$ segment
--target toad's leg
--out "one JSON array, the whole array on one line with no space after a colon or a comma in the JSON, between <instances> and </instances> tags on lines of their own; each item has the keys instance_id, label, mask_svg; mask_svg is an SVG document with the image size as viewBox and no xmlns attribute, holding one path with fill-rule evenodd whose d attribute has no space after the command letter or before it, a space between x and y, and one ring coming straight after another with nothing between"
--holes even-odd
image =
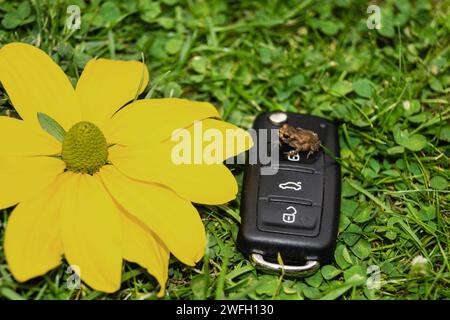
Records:
<instances>
[{"instance_id":1,"label":"toad's leg","mask_svg":"<svg viewBox=\"0 0 450 320\"><path fill-rule=\"evenodd\" d=\"M309 159L310 155L314 154L315 151L311 150L307 153L307 159Z\"/></svg>"},{"instance_id":2,"label":"toad's leg","mask_svg":"<svg viewBox=\"0 0 450 320\"><path fill-rule=\"evenodd\" d=\"M285 153L292 157L293 156L297 155L301 150L299 149L296 149L286 152Z\"/></svg>"}]
</instances>

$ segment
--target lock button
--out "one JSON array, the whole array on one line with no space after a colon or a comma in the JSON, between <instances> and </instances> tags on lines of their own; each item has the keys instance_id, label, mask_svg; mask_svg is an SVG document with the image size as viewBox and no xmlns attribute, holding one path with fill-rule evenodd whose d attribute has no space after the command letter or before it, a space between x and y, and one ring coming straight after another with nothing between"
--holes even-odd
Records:
<instances>
[{"instance_id":1,"label":"lock button","mask_svg":"<svg viewBox=\"0 0 450 320\"><path fill-rule=\"evenodd\" d=\"M317 173L310 173L293 170L289 170L289 168L280 168L276 174L271 176L267 175L260 175L259 196L260 200L267 200L272 198L285 199L285 202L293 202L318 206L322 206L323 190L323 174Z\"/></svg>"},{"instance_id":2,"label":"lock button","mask_svg":"<svg viewBox=\"0 0 450 320\"><path fill-rule=\"evenodd\" d=\"M319 233L321 209L320 207L274 201L260 200L258 204L258 228L262 231L281 233L300 235L314 237Z\"/></svg>"}]
</instances>

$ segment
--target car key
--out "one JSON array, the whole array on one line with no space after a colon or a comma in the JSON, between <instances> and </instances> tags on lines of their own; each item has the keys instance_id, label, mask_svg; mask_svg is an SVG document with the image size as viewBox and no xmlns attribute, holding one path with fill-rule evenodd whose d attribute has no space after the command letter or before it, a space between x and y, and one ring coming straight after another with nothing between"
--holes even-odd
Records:
<instances>
[{"instance_id":1,"label":"car key","mask_svg":"<svg viewBox=\"0 0 450 320\"><path fill-rule=\"evenodd\" d=\"M287 274L303 276L313 273L322 265L328 263L332 258L336 243L340 206L341 174L339 164L323 150L323 146L336 157L340 156L337 125L320 117L287 112L267 112L259 115L254 121L253 128L256 134L254 147L248 152L250 153L264 145L265 141L255 141L266 137L268 150L275 145L279 146L278 158L268 164L262 162L259 154L252 163L247 156L245 168L241 207L241 222L237 242L238 248L252 259L258 267L270 272L278 272L282 270ZM267 132L274 129L278 133L285 123L292 128L302 128L316 133L322 146L312 153L306 150L296 153L291 145L279 141L278 134L267 138ZM268 169L273 169L271 174L267 174Z\"/></svg>"}]
</instances>

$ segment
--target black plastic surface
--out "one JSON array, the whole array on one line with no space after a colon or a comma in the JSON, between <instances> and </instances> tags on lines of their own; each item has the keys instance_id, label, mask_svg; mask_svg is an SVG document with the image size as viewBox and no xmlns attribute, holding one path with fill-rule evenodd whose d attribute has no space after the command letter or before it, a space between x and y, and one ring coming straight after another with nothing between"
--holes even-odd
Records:
<instances>
[{"instance_id":1,"label":"black plastic surface","mask_svg":"<svg viewBox=\"0 0 450 320\"><path fill-rule=\"evenodd\" d=\"M246 254L259 253L268 261L276 262L279 252L285 264L302 264L307 260L316 260L323 264L328 263L332 258L336 241L339 218L341 177L339 165L321 149L307 159L306 152L300 152L298 161L289 160L286 152L293 149L283 144L280 149L279 168L277 175L261 175L261 164L246 164L244 178L241 206L241 224L238 236L238 248ZM323 145L335 155L339 157L339 145L337 127L334 123L319 117L294 113L288 113L287 123L292 126L311 130L318 133ZM256 118L253 126L255 130L262 129L279 129L268 120L271 113L263 113ZM268 141L268 143L278 143L278 141ZM255 149L259 141L255 141Z\"/></svg>"}]
</instances>

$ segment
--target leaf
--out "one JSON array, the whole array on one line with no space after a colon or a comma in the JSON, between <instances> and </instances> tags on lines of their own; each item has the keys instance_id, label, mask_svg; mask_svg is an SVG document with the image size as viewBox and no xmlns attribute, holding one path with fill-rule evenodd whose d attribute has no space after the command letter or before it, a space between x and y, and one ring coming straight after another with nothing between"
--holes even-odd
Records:
<instances>
[{"instance_id":1,"label":"leaf","mask_svg":"<svg viewBox=\"0 0 450 320\"><path fill-rule=\"evenodd\" d=\"M308 298L311 299L319 299L322 295L322 293L316 288L311 287L307 287L303 289L303 295Z\"/></svg>"},{"instance_id":2,"label":"leaf","mask_svg":"<svg viewBox=\"0 0 450 320\"><path fill-rule=\"evenodd\" d=\"M15 12L10 12L6 13L2 21L2 25L7 29L14 29L19 26L22 22L23 20L18 13L14 11Z\"/></svg>"},{"instance_id":3,"label":"leaf","mask_svg":"<svg viewBox=\"0 0 450 320\"><path fill-rule=\"evenodd\" d=\"M412 151L419 151L424 148L427 144L427 140L426 139L423 135L417 134L410 135L407 130L401 130L399 126L395 126L393 130L394 138L395 142L400 145Z\"/></svg>"},{"instance_id":4,"label":"leaf","mask_svg":"<svg viewBox=\"0 0 450 320\"><path fill-rule=\"evenodd\" d=\"M165 49L169 54L175 54L179 52L183 44L183 42L181 39L173 38L166 42Z\"/></svg>"},{"instance_id":5,"label":"leaf","mask_svg":"<svg viewBox=\"0 0 450 320\"><path fill-rule=\"evenodd\" d=\"M146 0L142 0L138 2L140 7L141 12L140 17L143 21L150 23L154 22L154 21L161 13L161 7L159 3L157 2L150 1Z\"/></svg>"},{"instance_id":6,"label":"leaf","mask_svg":"<svg viewBox=\"0 0 450 320\"><path fill-rule=\"evenodd\" d=\"M386 235L390 240L394 240L397 236L398 231L397 233L398 228L396 228L393 226L401 221L398 217L389 217L387 225L390 229L391 230L387 232Z\"/></svg>"},{"instance_id":7,"label":"leaf","mask_svg":"<svg viewBox=\"0 0 450 320\"><path fill-rule=\"evenodd\" d=\"M345 231L344 233L343 231L342 237L345 243L349 246L353 246L359 239L362 232L362 228L355 224L351 224Z\"/></svg>"},{"instance_id":8,"label":"leaf","mask_svg":"<svg viewBox=\"0 0 450 320\"><path fill-rule=\"evenodd\" d=\"M372 82L366 79L359 79L352 83L353 90L360 96L366 98L370 98L373 94L373 86Z\"/></svg>"},{"instance_id":9,"label":"leaf","mask_svg":"<svg viewBox=\"0 0 450 320\"><path fill-rule=\"evenodd\" d=\"M404 153L405 148L402 146L394 146L396 147L392 147L386 150L389 155Z\"/></svg>"},{"instance_id":10,"label":"leaf","mask_svg":"<svg viewBox=\"0 0 450 320\"><path fill-rule=\"evenodd\" d=\"M364 168L361 172L362 176L368 180L370 180L377 177L378 176L375 171L370 168Z\"/></svg>"},{"instance_id":11,"label":"leaf","mask_svg":"<svg viewBox=\"0 0 450 320\"><path fill-rule=\"evenodd\" d=\"M305 84L305 78L302 74L298 74L298 75L293 76L287 80L285 84L284 83L280 83L279 85L274 87L275 92L277 93L277 97L280 101L288 99L293 93Z\"/></svg>"},{"instance_id":12,"label":"leaf","mask_svg":"<svg viewBox=\"0 0 450 320\"><path fill-rule=\"evenodd\" d=\"M418 100L414 100L410 101L409 100L405 100L402 104L404 110L404 114L407 118L408 117L420 111L421 108L420 103Z\"/></svg>"},{"instance_id":13,"label":"leaf","mask_svg":"<svg viewBox=\"0 0 450 320\"><path fill-rule=\"evenodd\" d=\"M338 298L354 286L351 284L344 284L346 283L343 284L335 287L331 290L326 293L320 300L334 300Z\"/></svg>"},{"instance_id":14,"label":"leaf","mask_svg":"<svg viewBox=\"0 0 450 320\"><path fill-rule=\"evenodd\" d=\"M205 57L197 56L192 59L191 64L192 68L197 72L201 74L205 73L207 69L208 59Z\"/></svg>"},{"instance_id":15,"label":"leaf","mask_svg":"<svg viewBox=\"0 0 450 320\"><path fill-rule=\"evenodd\" d=\"M344 278L347 284L348 283L354 281L359 278L358 282L362 281L359 279L365 279L366 277L366 273L363 269L361 265L355 265L345 271L344 272Z\"/></svg>"},{"instance_id":16,"label":"leaf","mask_svg":"<svg viewBox=\"0 0 450 320\"><path fill-rule=\"evenodd\" d=\"M259 284L256 290L257 295L262 295L273 296L278 286L278 282L276 278L272 276L266 275L264 275L259 278Z\"/></svg>"},{"instance_id":17,"label":"leaf","mask_svg":"<svg viewBox=\"0 0 450 320\"><path fill-rule=\"evenodd\" d=\"M417 163L415 162L413 163L408 167L410 168L407 168L412 175L419 176L421 175L421 170Z\"/></svg>"},{"instance_id":18,"label":"leaf","mask_svg":"<svg viewBox=\"0 0 450 320\"><path fill-rule=\"evenodd\" d=\"M336 4L341 7L347 8L348 7L351 5L351 0L336 0Z\"/></svg>"},{"instance_id":19,"label":"leaf","mask_svg":"<svg viewBox=\"0 0 450 320\"><path fill-rule=\"evenodd\" d=\"M178 0L163 0L161 1L167 5L172 6L176 4L177 2L178 4Z\"/></svg>"},{"instance_id":20,"label":"leaf","mask_svg":"<svg viewBox=\"0 0 450 320\"><path fill-rule=\"evenodd\" d=\"M391 9L389 8L385 8L382 13L381 27L378 31L382 36L386 37L391 38L395 36L395 29L393 21L394 19L394 15Z\"/></svg>"},{"instance_id":21,"label":"leaf","mask_svg":"<svg viewBox=\"0 0 450 320\"><path fill-rule=\"evenodd\" d=\"M293 89L297 89L305 84L305 79L304 75L300 74L298 74L288 79L287 84L288 88Z\"/></svg>"},{"instance_id":22,"label":"leaf","mask_svg":"<svg viewBox=\"0 0 450 320\"><path fill-rule=\"evenodd\" d=\"M75 51L74 56L74 62L78 68L83 69L86 65L88 61L92 59L92 56L88 54L81 52L79 52Z\"/></svg>"},{"instance_id":23,"label":"leaf","mask_svg":"<svg viewBox=\"0 0 450 320\"><path fill-rule=\"evenodd\" d=\"M330 92L332 94L336 96L344 96L352 91L353 89L352 83L344 80L345 81L340 81L336 83L331 87Z\"/></svg>"},{"instance_id":24,"label":"leaf","mask_svg":"<svg viewBox=\"0 0 450 320\"><path fill-rule=\"evenodd\" d=\"M49 116L43 113L39 112L37 114L38 120L42 128L60 142L63 143L66 132L58 122Z\"/></svg>"},{"instance_id":25,"label":"leaf","mask_svg":"<svg viewBox=\"0 0 450 320\"><path fill-rule=\"evenodd\" d=\"M169 82L166 86L164 92L164 96L167 97L172 97L176 98L181 96L182 92L182 90L180 86L175 82Z\"/></svg>"},{"instance_id":26,"label":"leaf","mask_svg":"<svg viewBox=\"0 0 450 320\"><path fill-rule=\"evenodd\" d=\"M259 48L259 52L261 63L266 64L270 64L272 61L272 53L270 49L265 47L261 47L263 48Z\"/></svg>"},{"instance_id":27,"label":"leaf","mask_svg":"<svg viewBox=\"0 0 450 320\"><path fill-rule=\"evenodd\" d=\"M334 278L341 273L341 270L338 269L331 265L324 265L326 266L322 267L321 272L324 279L329 280L333 279Z\"/></svg>"},{"instance_id":28,"label":"leaf","mask_svg":"<svg viewBox=\"0 0 450 320\"><path fill-rule=\"evenodd\" d=\"M344 245L340 244L341 245L338 245L335 251L334 257L336 262L341 269L345 269L349 267L351 264L351 258L347 249Z\"/></svg>"},{"instance_id":29,"label":"leaf","mask_svg":"<svg viewBox=\"0 0 450 320\"><path fill-rule=\"evenodd\" d=\"M450 142L450 126L446 126L442 128L439 135L439 139L448 142Z\"/></svg>"},{"instance_id":30,"label":"leaf","mask_svg":"<svg viewBox=\"0 0 450 320\"><path fill-rule=\"evenodd\" d=\"M434 91L441 92L444 90L442 84L439 80L439 79L433 77L429 82L430 86Z\"/></svg>"},{"instance_id":31,"label":"leaf","mask_svg":"<svg viewBox=\"0 0 450 320\"><path fill-rule=\"evenodd\" d=\"M303 290L306 288L308 288L308 285L303 282L301 282L297 281L294 286L293 289L295 289L297 292L297 294L303 297Z\"/></svg>"},{"instance_id":32,"label":"leaf","mask_svg":"<svg viewBox=\"0 0 450 320\"><path fill-rule=\"evenodd\" d=\"M22 2L17 9L17 14L22 18L20 19L25 20L31 13L31 7L29 2L27 1L23 2Z\"/></svg>"},{"instance_id":33,"label":"leaf","mask_svg":"<svg viewBox=\"0 0 450 320\"><path fill-rule=\"evenodd\" d=\"M365 222L371 219L372 217L371 212L372 214L372 208L369 206L362 206L364 207L359 207L356 212L354 219L354 221L360 223Z\"/></svg>"},{"instance_id":34,"label":"leaf","mask_svg":"<svg viewBox=\"0 0 450 320\"><path fill-rule=\"evenodd\" d=\"M295 289L294 292L293 292L289 290L283 289L276 298L278 300L304 300L302 296L300 294L299 295Z\"/></svg>"},{"instance_id":35,"label":"leaf","mask_svg":"<svg viewBox=\"0 0 450 320\"><path fill-rule=\"evenodd\" d=\"M408 121L415 123L422 123L426 121L429 117L429 113L425 112L422 112L408 118Z\"/></svg>"},{"instance_id":36,"label":"leaf","mask_svg":"<svg viewBox=\"0 0 450 320\"><path fill-rule=\"evenodd\" d=\"M345 230L351 223L350 219L345 215L341 215L339 221L339 228L338 230L339 234Z\"/></svg>"},{"instance_id":37,"label":"leaf","mask_svg":"<svg viewBox=\"0 0 450 320\"><path fill-rule=\"evenodd\" d=\"M385 233L386 238L387 238L391 240L395 240L397 237L397 233L393 231L389 231Z\"/></svg>"},{"instance_id":38,"label":"leaf","mask_svg":"<svg viewBox=\"0 0 450 320\"><path fill-rule=\"evenodd\" d=\"M6 287L5 287L0 290L0 296L2 296L10 300L26 300L26 298L18 294L18 293L11 289Z\"/></svg>"},{"instance_id":39,"label":"leaf","mask_svg":"<svg viewBox=\"0 0 450 320\"><path fill-rule=\"evenodd\" d=\"M395 142L400 145L403 145L406 140L408 136L408 132L405 130L401 130L400 126L398 125L393 128L393 134Z\"/></svg>"},{"instance_id":40,"label":"leaf","mask_svg":"<svg viewBox=\"0 0 450 320\"><path fill-rule=\"evenodd\" d=\"M233 248L225 245L226 246L221 246L220 251L220 256L226 258L232 258L235 254L235 252Z\"/></svg>"},{"instance_id":41,"label":"leaf","mask_svg":"<svg viewBox=\"0 0 450 320\"><path fill-rule=\"evenodd\" d=\"M376 160L373 158L372 157L369 161L369 165L374 171L374 172L378 173L380 169L380 163Z\"/></svg>"},{"instance_id":42,"label":"leaf","mask_svg":"<svg viewBox=\"0 0 450 320\"><path fill-rule=\"evenodd\" d=\"M371 247L370 243L366 240L364 239L360 239L352 248L351 246L351 251L359 258L363 260L364 259L365 259L370 255L371 251Z\"/></svg>"},{"instance_id":43,"label":"leaf","mask_svg":"<svg viewBox=\"0 0 450 320\"><path fill-rule=\"evenodd\" d=\"M389 169L391 170L386 170L382 172L382 174L390 177L397 177L401 176L400 172L397 170L393 170ZM402 146L401 148L403 148Z\"/></svg>"},{"instance_id":44,"label":"leaf","mask_svg":"<svg viewBox=\"0 0 450 320\"><path fill-rule=\"evenodd\" d=\"M206 294L208 283L208 276L203 274L200 274L193 277L192 277L190 285L191 286L191 290L195 299L202 300L206 299Z\"/></svg>"},{"instance_id":45,"label":"leaf","mask_svg":"<svg viewBox=\"0 0 450 320\"><path fill-rule=\"evenodd\" d=\"M419 134L415 134L413 135L408 137L406 141L405 142L404 146L408 149L412 151L419 151L423 149L427 144L427 140L426 140L425 136Z\"/></svg>"},{"instance_id":46,"label":"leaf","mask_svg":"<svg viewBox=\"0 0 450 320\"><path fill-rule=\"evenodd\" d=\"M96 22L97 25L102 26L108 27L112 26L118 22L121 16L121 14L120 10L116 4L113 2L109 1L104 3L103 3L100 8L95 22Z\"/></svg>"},{"instance_id":47,"label":"leaf","mask_svg":"<svg viewBox=\"0 0 450 320\"><path fill-rule=\"evenodd\" d=\"M171 18L165 17L161 17L157 19L157 23L163 27L163 28L168 30L172 28L173 28L174 24L175 24L175 20Z\"/></svg>"},{"instance_id":48,"label":"leaf","mask_svg":"<svg viewBox=\"0 0 450 320\"><path fill-rule=\"evenodd\" d=\"M409 1L410 0L396 0L395 3L396 7L402 12L408 12L408 14L411 10L411 5Z\"/></svg>"},{"instance_id":49,"label":"leaf","mask_svg":"<svg viewBox=\"0 0 450 320\"><path fill-rule=\"evenodd\" d=\"M309 277L305 278L305 282L312 287L319 288L323 280L321 272L316 272L315 274Z\"/></svg>"},{"instance_id":50,"label":"leaf","mask_svg":"<svg viewBox=\"0 0 450 320\"><path fill-rule=\"evenodd\" d=\"M166 54L165 46L167 42L167 38L163 36L159 35L154 39L150 48L150 54L154 57L159 59L163 59L167 57L167 52Z\"/></svg>"},{"instance_id":51,"label":"leaf","mask_svg":"<svg viewBox=\"0 0 450 320\"><path fill-rule=\"evenodd\" d=\"M417 214L419 218L423 221L428 221L433 220L436 216L436 209L435 207L431 205L432 206L425 206L421 207L419 212Z\"/></svg>"},{"instance_id":52,"label":"leaf","mask_svg":"<svg viewBox=\"0 0 450 320\"><path fill-rule=\"evenodd\" d=\"M289 281L287 281L283 283L283 289L282 291L287 294L289 295L296 294L298 293L296 289L292 287L291 288L292 284L293 283L289 283Z\"/></svg>"},{"instance_id":53,"label":"leaf","mask_svg":"<svg viewBox=\"0 0 450 320\"><path fill-rule=\"evenodd\" d=\"M342 196L345 197L351 197L359 193L358 192L358 191L353 188L348 182L349 181L345 180L344 181L342 185Z\"/></svg>"},{"instance_id":54,"label":"leaf","mask_svg":"<svg viewBox=\"0 0 450 320\"><path fill-rule=\"evenodd\" d=\"M333 286L320 300L333 300L339 297L351 288L361 286L365 284L367 278L361 266L357 265L350 268L344 273L345 283Z\"/></svg>"},{"instance_id":55,"label":"leaf","mask_svg":"<svg viewBox=\"0 0 450 320\"><path fill-rule=\"evenodd\" d=\"M341 202L341 212L346 215L350 217L352 216L358 206L358 202L355 201L350 199L343 199Z\"/></svg>"},{"instance_id":56,"label":"leaf","mask_svg":"<svg viewBox=\"0 0 450 320\"><path fill-rule=\"evenodd\" d=\"M448 182L444 177L440 176L435 176L431 179L430 184L433 189L439 190L443 190L447 189L448 185Z\"/></svg>"},{"instance_id":57,"label":"leaf","mask_svg":"<svg viewBox=\"0 0 450 320\"><path fill-rule=\"evenodd\" d=\"M331 21L327 19L311 19L310 23L313 28L318 29L325 34L331 36L336 35L339 30L343 28L343 24L339 21Z\"/></svg>"}]
</instances>

